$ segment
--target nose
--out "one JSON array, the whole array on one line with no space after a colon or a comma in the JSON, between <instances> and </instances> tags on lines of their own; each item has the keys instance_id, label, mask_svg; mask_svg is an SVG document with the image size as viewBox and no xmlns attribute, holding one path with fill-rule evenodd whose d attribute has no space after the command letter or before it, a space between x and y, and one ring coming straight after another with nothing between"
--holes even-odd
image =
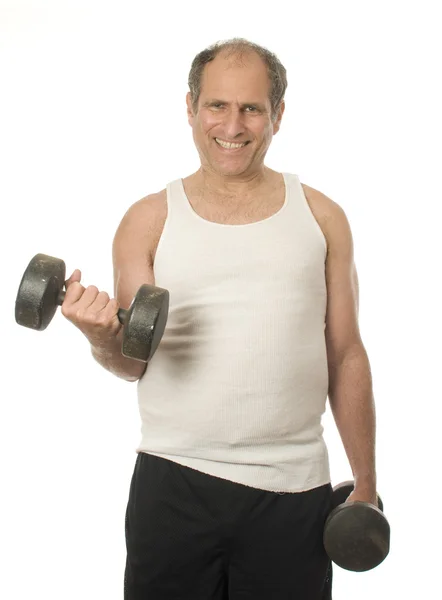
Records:
<instances>
[{"instance_id":1,"label":"nose","mask_svg":"<svg viewBox=\"0 0 442 600\"><path fill-rule=\"evenodd\" d=\"M224 118L223 122L225 133L226 138L231 141L238 137L246 131L246 128L244 122L244 116L240 110L236 108L231 108L227 113Z\"/></svg>"}]
</instances>

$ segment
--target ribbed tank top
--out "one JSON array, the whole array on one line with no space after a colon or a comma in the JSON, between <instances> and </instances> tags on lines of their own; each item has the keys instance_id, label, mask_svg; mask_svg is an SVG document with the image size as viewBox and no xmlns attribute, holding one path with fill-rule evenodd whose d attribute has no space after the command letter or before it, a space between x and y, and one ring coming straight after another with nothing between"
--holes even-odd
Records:
<instances>
[{"instance_id":1,"label":"ribbed tank top","mask_svg":"<svg viewBox=\"0 0 442 600\"><path fill-rule=\"evenodd\" d=\"M285 201L280 210L268 218L251 224L235 225L214 223L199 216L188 201L181 178L167 185L167 216L156 253L154 265L155 283L170 292L169 315L164 335L137 388L142 438L136 451L159 456L207 474L259 489L276 492L298 492L308 490L330 482L328 451L323 438L322 416L325 411L328 391L328 371L325 340L325 318L327 301L325 273L326 240L312 213L297 175L282 172L285 184Z\"/></svg>"}]
</instances>

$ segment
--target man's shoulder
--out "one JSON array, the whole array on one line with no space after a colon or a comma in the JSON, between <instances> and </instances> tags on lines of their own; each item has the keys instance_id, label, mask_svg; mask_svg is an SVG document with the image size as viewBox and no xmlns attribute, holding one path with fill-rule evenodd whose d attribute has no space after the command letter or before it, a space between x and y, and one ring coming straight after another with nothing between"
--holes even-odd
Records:
<instances>
[{"instance_id":1,"label":"man's shoulder","mask_svg":"<svg viewBox=\"0 0 442 600\"><path fill-rule=\"evenodd\" d=\"M145 196L131 205L125 214L123 220L127 222L127 223L136 224L140 227L149 229L156 228L159 224L163 224L167 216L167 193L166 188L162 190Z\"/></svg>"},{"instance_id":2,"label":"man's shoulder","mask_svg":"<svg viewBox=\"0 0 442 600\"><path fill-rule=\"evenodd\" d=\"M332 216L341 208L337 202L319 190L301 182L302 187L308 203L313 211L323 218L326 218Z\"/></svg>"},{"instance_id":3,"label":"man's shoulder","mask_svg":"<svg viewBox=\"0 0 442 600\"><path fill-rule=\"evenodd\" d=\"M167 191L165 187L164 189L158 192L152 193L143 197L132 205L129 210L132 214L138 213L138 215L148 213L151 215L159 215L167 209Z\"/></svg>"},{"instance_id":4,"label":"man's shoulder","mask_svg":"<svg viewBox=\"0 0 442 600\"><path fill-rule=\"evenodd\" d=\"M349 227L348 220L344 210L340 204L322 192L304 183L301 183L307 201L313 214L321 229L327 241L328 247L336 236L341 234L344 229Z\"/></svg>"},{"instance_id":5,"label":"man's shoulder","mask_svg":"<svg viewBox=\"0 0 442 600\"><path fill-rule=\"evenodd\" d=\"M135 243L146 243L149 249L154 248L160 237L167 215L167 206L166 189L147 195L134 203L128 208L119 225L116 234L116 240L120 240L125 243L129 240Z\"/></svg>"}]
</instances>

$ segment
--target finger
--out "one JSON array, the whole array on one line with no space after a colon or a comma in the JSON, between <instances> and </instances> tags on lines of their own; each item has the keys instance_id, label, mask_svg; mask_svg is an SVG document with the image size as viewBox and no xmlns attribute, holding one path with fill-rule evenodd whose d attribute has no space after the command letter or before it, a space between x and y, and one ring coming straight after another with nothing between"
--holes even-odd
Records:
<instances>
[{"instance_id":1,"label":"finger","mask_svg":"<svg viewBox=\"0 0 442 600\"><path fill-rule=\"evenodd\" d=\"M121 324L118 318L118 311L120 307L119 302L115 299L111 299L103 310L103 318L110 321L114 320L115 328Z\"/></svg>"},{"instance_id":2,"label":"finger","mask_svg":"<svg viewBox=\"0 0 442 600\"><path fill-rule=\"evenodd\" d=\"M80 300L85 290L84 286L82 286L78 281L74 281L68 284L66 291L65 298L63 304L65 307L70 306Z\"/></svg>"},{"instance_id":3,"label":"finger","mask_svg":"<svg viewBox=\"0 0 442 600\"><path fill-rule=\"evenodd\" d=\"M85 290L80 300L81 304L81 309L87 309L91 307L94 303L99 293L98 287L94 286L88 286Z\"/></svg>"},{"instance_id":4,"label":"finger","mask_svg":"<svg viewBox=\"0 0 442 600\"><path fill-rule=\"evenodd\" d=\"M99 292L90 308L97 312L99 312L106 308L109 302L109 296L107 292L101 291L103 292Z\"/></svg>"},{"instance_id":5,"label":"finger","mask_svg":"<svg viewBox=\"0 0 442 600\"><path fill-rule=\"evenodd\" d=\"M81 280L81 272L79 269L75 269L74 271L68 280L66 280L65 285L66 290L72 283L77 282L79 283Z\"/></svg>"}]
</instances>

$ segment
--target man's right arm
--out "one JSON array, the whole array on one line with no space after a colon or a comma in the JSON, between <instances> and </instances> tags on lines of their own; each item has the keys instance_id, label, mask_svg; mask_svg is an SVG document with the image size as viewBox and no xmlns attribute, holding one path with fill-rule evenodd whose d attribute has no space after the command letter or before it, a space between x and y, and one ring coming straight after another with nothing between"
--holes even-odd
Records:
<instances>
[{"instance_id":1,"label":"man's right arm","mask_svg":"<svg viewBox=\"0 0 442 600\"><path fill-rule=\"evenodd\" d=\"M146 283L155 285L152 256L152 249L158 234L155 228L158 200L155 195L146 197L133 205L124 216L117 230L113 240L112 253L114 277L114 295L120 308L128 309L140 286ZM127 381L135 382L141 378L147 368L147 364L136 360L124 357L121 351L122 346L123 326L117 334L104 344L91 344L92 353L96 361L115 375Z\"/></svg>"}]
</instances>

